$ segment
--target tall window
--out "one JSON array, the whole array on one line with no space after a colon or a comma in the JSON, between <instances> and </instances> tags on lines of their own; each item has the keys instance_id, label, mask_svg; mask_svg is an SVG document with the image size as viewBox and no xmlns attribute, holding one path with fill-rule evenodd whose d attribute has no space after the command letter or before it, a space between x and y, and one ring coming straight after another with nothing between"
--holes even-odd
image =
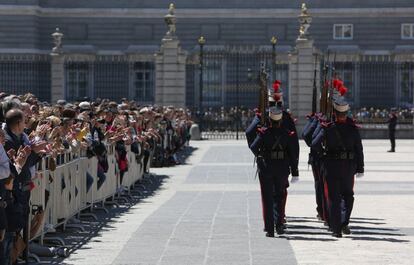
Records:
<instances>
[{"instance_id":1,"label":"tall window","mask_svg":"<svg viewBox=\"0 0 414 265\"><path fill-rule=\"evenodd\" d=\"M133 94L134 99L140 102L153 102L154 98L154 74L155 76L154 67L154 62L137 62L134 64L133 71L134 76L133 79L134 80L133 87L133 91L132 96Z\"/></svg>"},{"instance_id":2,"label":"tall window","mask_svg":"<svg viewBox=\"0 0 414 265\"><path fill-rule=\"evenodd\" d=\"M414 24L402 24L401 29L401 38L404 39L414 39Z\"/></svg>"},{"instance_id":3,"label":"tall window","mask_svg":"<svg viewBox=\"0 0 414 265\"><path fill-rule=\"evenodd\" d=\"M69 100L80 100L84 98L90 96L89 89L89 70L88 63L68 63L66 66L66 98Z\"/></svg>"},{"instance_id":4,"label":"tall window","mask_svg":"<svg viewBox=\"0 0 414 265\"><path fill-rule=\"evenodd\" d=\"M333 29L333 38L336 40L352 40L353 38L353 24L334 24Z\"/></svg>"}]
</instances>

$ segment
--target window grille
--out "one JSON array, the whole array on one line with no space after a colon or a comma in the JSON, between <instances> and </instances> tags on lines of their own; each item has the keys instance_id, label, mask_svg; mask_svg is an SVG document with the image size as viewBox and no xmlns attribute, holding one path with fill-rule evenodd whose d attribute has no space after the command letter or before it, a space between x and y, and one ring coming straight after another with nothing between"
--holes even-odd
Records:
<instances>
[{"instance_id":1,"label":"window grille","mask_svg":"<svg viewBox=\"0 0 414 265\"><path fill-rule=\"evenodd\" d=\"M399 106L406 107L413 107L414 105L414 100L413 96L414 92L414 63L410 63L406 62L408 63L403 63L398 66L399 73L398 78L399 76L398 90Z\"/></svg>"},{"instance_id":2,"label":"window grille","mask_svg":"<svg viewBox=\"0 0 414 265\"><path fill-rule=\"evenodd\" d=\"M154 62L135 62L133 65L133 72L132 70L133 78L133 85L132 83L130 94L133 99L141 103L153 103L154 101L155 81L154 83L155 77L155 67Z\"/></svg>"},{"instance_id":3,"label":"window grille","mask_svg":"<svg viewBox=\"0 0 414 265\"><path fill-rule=\"evenodd\" d=\"M66 95L66 99L70 101L80 101L87 97L91 97L91 87L89 67L89 63L83 62L67 62L65 67L66 71L66 80L65 78L66 87L65 91Z\"/></svg>"},{"instance_id":4,"label":"window grille","mask_svg":"<svg viewBox=\"0 0 414 265\"><path fill-rule=\"evenodd\" d=\"M116 101L119 101L123 98L128 98L129 80L129 67L128 62L124 61L108 60L101 60L94 63L94 89L95 97L104 99L108 99Z\"/></svg>"},{"instance_id":5,"label":"window grille","mask_svg":"<svg viewBox=\"0 0 414 265\"><path fill-rule=\"evenodd\" d=\"M27 93L29 92L34 94L42 101L50 101L51 93L51 84L50 80L51 76L51 68L50 61L44 58L23 59L23 60L14 58L2 58L0 61L0 90L9 93L18 95Z\"/></svg>"}]
</instances>

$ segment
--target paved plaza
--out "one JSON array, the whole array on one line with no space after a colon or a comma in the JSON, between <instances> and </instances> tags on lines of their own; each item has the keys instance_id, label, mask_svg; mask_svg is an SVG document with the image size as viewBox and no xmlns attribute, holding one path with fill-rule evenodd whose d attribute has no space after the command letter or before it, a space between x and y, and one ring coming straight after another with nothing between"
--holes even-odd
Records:
<instances>
[{"instance_id":1,"label":"paved plaza","mask_svg":"<svg viewBox=\"0 0 414 265\"><path fill-rule=\"evenodd\" d=\"M64 263L74 265L112 264L137 265L169 264L175 265L210 264L214 265L289 264L413 264L414 254L414 140L397 140L397 153L386 153L390 143L384 140L367 140L363 142L365 153L365 176L355 182L355 204L350 227L353 233L340 239L333 238L316 218L313 178L306 162L308 150L301 141L300 182L290 185L287 206L288 232L281 237L269 238L264 237L258 180L255 176L253 158L244 141L209 141L191 142L194 149L186 164L170 168L151 169L153 174L169 176L154 195L142 201L114 219L94 237L72 254Z\"/></svg>"}]
</instances>

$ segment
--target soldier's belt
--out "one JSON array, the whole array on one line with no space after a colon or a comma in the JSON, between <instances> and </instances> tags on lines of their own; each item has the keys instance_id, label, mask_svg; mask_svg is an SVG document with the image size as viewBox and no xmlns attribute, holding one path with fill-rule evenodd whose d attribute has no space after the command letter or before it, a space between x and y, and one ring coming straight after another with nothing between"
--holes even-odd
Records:
<instances>
[{"instance_id":1,"label":"soldier's belt","mask_svg":"<svg viewBox=\"0 0 414 265\"><path fill-rule=\"evenodd\" d=\"M7 202L6 202L3 200L1 200L0 203L0 208L6 208L7 206Z\"/></svg>"},{"instance_id":2,"label":"soldier's belt","mask_svg":"<svg viewBox=\"0 0 414 265\"><path fill-rule=\"evenodd\" d=\"M271 151L270 158L273 160L282 160L287 158L287 156L285 152L283 151L273 151L272 153Z\"/></svg>"},{"instance_id":3,"label":"soldier's belt","mask_svg":"<svg viewBox=\"0 0 414 265\"><path fill-rule=\"evenodd\" d=\"M343 160L351 160L355 159L355 153L353 152L343 151L339 151L341 152L326 153L325 152L324 157L328 159Z\"/></svg>"}]
</instances>

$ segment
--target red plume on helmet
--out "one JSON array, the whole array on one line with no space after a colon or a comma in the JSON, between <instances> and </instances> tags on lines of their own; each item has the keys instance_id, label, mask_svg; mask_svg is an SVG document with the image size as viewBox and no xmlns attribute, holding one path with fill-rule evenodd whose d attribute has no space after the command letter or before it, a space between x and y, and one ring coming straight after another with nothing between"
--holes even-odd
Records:
<instances>
[{"instance_id":1,"label":"red plume on helmet","mask_svg":"<svg viewBox=\"0 0 414 265\"><path fill-rule=\"evenodd\" d=\"M348 90L345 86L341 85L343 86L339 87L338 91L342 97L343 96L347 93Z\"/></svg>"},{"instance_id":2,"label":"red plume on helmet","mask_svg":"<svg viewBox=\"0 0 414 265\"><path fill-rule=\"evenodd\" d=\"M344 86L344 84L342 80L340 79L334 79L332 82L333 87L336 88L339 92L339 88L343 86Z\"/></svg>"},{"instance_id":3,"label":"red plume on helmet","mask_svg":"<svg viewBox=\"0 0 414 265\"><path fill-rule=\"evenodd\" d=\"M273 83L273 89L274 93L278 93L279 87L280 89L281 82L279 80L275 80Z\"/></svg>"},{"instance_id":4,"label":"red plume on helmet","mask_svg":"<svg viewBox=\"0 0 414 265\"><path fill-rule=\"evenodd\" d=\"M341 96L344 96L347 92L348 90L349 89L344 86L344 82L341 79L337 78L339 79L334 79L332 82L333 87L339 92Z\"/></svg>"},{"instance_id":5,"label":"red plume on helmet","mask_svg":"<svg viewBox=\"0 0 414 265\"><path fill-rule=\"evenodd\" d=\"M273 98L275 101L275 102L279 102L281 98L280 94L275 94L274 93Z\"/></svg>"}]
</instances>

